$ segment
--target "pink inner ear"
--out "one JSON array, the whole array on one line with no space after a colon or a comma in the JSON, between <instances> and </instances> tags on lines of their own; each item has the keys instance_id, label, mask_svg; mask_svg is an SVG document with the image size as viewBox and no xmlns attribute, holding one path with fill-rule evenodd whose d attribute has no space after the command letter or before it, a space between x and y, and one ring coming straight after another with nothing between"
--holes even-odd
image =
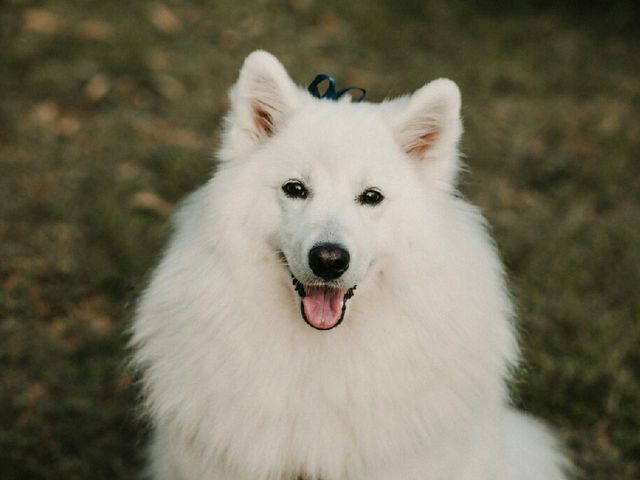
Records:
<instances>
[{"instance_id":1,"label":"pink inner ear","mask_svg":"<svg viewBox=\"0 0 640 480\"><path fill-rule=\"evenodd\" d=\"M422 158L431 147L435 144L438 139L439 135L437 128L432 128L415 138L405 146L405 149L408 154L416 158Z\"/></svg>"},{"instance_id":2,"label":"pink inner ear","mask_svg":"<svg viewBox=\"0 0 640 480\"><path fill-rule=\"evenodd\" d=\"M275 126L273 117L269 110L274 108L260 101L254 101L252 105L253 119L259 134L270 137L275 133Z\"/></svg>"}]
</instances>

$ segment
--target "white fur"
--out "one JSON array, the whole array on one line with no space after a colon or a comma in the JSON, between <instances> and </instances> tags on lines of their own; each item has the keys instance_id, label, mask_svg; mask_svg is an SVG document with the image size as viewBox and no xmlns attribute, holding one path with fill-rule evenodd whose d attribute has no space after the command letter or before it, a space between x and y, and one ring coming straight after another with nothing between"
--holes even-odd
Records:
<instances>
[{"instance_id":1,"label":"white fur","mask_svg":"<svg viewBox=\"0 0 640 480\"><path fill-rule=\"evenodd\" d=\"M509 408L505 380L518 358L509 300L500 263L477 210L453 194L458 163L456 147L461 132L459 91L451 80L431 81L412 96L380 104L336 102L316 99L294 85L279 62L267 52L255 52L248 57L233 90L217 175L189 198L177 217L175 234L141 301L133 328L134 361L143 373L148 410L155 428L149 467L155 480L321 480L562 480L562 457L544 427ZM309 247L320 241L337 241L348 248L352 261L340 284L359 287L348 305L343 323L331 331L316 331L301 319L299 298L292 287L289 270L304 283L315 281L306 260ZM305 200L287 198L280 187L289 179L303 180L311 192ZM386 198L377 206L360 205L355 198L368 187L377 187ZM274 123L271 135L259 129L253 109L258 104ZM421 137L430 141L428 150L409 151Z\"/></svg>"}]
</instances>

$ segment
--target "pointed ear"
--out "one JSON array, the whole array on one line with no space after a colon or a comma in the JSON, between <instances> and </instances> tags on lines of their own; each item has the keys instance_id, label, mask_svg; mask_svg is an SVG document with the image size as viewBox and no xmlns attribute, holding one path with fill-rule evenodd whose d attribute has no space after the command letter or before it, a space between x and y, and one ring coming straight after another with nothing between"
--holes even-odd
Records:
<instances>
[{"instance_id":1,"label":"pointed ear","mask_svg":"<svg viewBox=\"0 0 640 480\"><path fill-rule=\"evenodd\" d=\"M397 111L393 124L394 134L397 141L407 155L417 160L427 161L431 158L442 158L455 154L457 145L462 132L460 113L461 102L459 89L455 83L447 79L438 79L427 84L411 95Z\"/></svg>"},{"instance_id":2,"label":"pointed ear","mask_svg":"<svg viewBox=\"0 0 640 480\"><path fill-rule=\"evenodd\" d=\"M227 147L235 151L244 150L261 142L273 136L281 128L290 112L296 108L301 93L288 75L281 63L272 55L264 51L257 50L250 54L245 60L236 83L230 93L230 111L227 121Z\"/></svg>"}]
</instances>

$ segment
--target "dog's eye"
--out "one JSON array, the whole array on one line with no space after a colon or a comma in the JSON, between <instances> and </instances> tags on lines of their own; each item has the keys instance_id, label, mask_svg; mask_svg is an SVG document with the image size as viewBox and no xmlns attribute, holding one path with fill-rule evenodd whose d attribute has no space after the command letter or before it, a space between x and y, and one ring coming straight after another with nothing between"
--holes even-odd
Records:
<instances>
[{"instance_id":1,"label":"dog's eye","mask_svg":"<svg viewBox=\"0 0 640 480\"><path fill-rule=\"evenodd\" d=\"M364 205L368 205L373 206L378 205L384 198L381 192L376 189L370 188L361 193L357 198L358 202Z\"/></svg>"},{"instance_id":2,"label":"dog's eye","mask_svg":"<svg viewBox=\"0 0 640 480\"><path fill-rule=\"evenodd\" d=\"M305 199L308 195L308 191L304 184L299 181L295 180L288 180L282 187L282 189L286 195L290 198L296 198Z\"/></svg>"}]
</instances>

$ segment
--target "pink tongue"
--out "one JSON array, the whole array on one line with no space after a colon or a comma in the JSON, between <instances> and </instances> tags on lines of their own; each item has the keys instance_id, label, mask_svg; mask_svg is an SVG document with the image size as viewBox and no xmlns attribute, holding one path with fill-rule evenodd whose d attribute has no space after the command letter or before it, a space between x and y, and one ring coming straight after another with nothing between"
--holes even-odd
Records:
<instances>
[{"instance_id":1,"label":"pink tongue","mask_svg":"<svg viewBox=\"0 0 640 480\"><path fill-rule=\"evenodd\" d=\"M302 300L305 316L308 322L313 326L319 329L327 329L335 326L340 319L346 290L322 287L306 287L306 295Z\"/></svg>"}]
</instances>

